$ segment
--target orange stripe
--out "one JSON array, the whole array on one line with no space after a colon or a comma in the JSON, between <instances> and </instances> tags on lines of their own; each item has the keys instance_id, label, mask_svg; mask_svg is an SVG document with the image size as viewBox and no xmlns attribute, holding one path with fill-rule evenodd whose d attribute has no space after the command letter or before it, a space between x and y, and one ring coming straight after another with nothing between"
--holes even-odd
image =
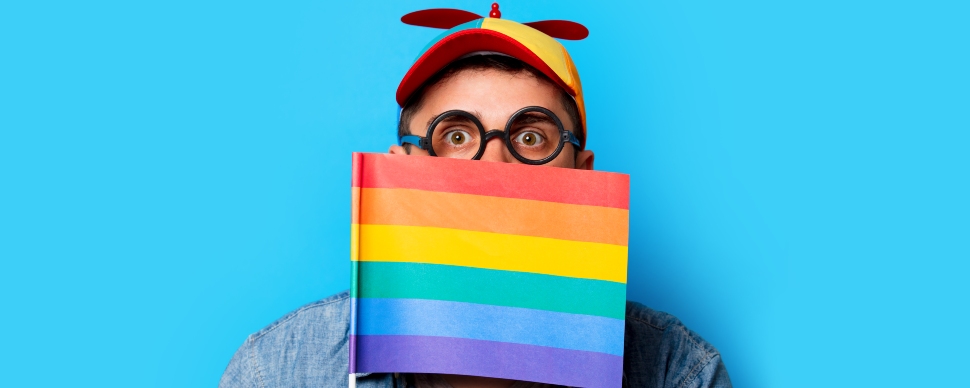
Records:
<instances>
[{"instance_id":1,"label":"orange stripe","mask_svg":"<svg viewBox=\"0 0 970 388\"><path fill-rule=\"evenodd\" d=\"M360 220L361 224L423 226L550 238L628 246L628 211L623 209L498 197L407 189L362 188L360 199Z\"/></svg>"},{"instance_id":2,"label":"orange stripe","mask_svg":"<svg viewBox=\"0 0 970 388\"><path fill-rule=\"evenodd\" d=\"M351 200L351 223L356 224L360 223L360 187L352 187Z\"/></svg>"}]
</instances>

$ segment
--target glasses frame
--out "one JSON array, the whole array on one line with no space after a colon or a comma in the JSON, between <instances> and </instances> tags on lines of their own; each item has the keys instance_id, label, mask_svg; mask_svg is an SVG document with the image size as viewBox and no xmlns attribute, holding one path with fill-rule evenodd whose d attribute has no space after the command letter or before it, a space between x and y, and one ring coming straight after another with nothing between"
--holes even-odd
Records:
<instances>
[{"instance_id":1,"label":"glasses frame","mask_svg":"<svg viewBox=\"0 0 970 388\"><path fill-rule=\"evenodd\" d=\"M487 144L492 138L501 137L506 145L507 150L518 160L524 164L537 165L545 164L558 157L567 142L573 144L578 150L582 149L578 138L570 131L565 129L559 117L549 110L539 106L527 106L516 111L507 122L504 130L495 130L486 131L480 121L471 113L461 110L451 110L441 113L428 127L426 136L408 135L400 136L398 140L399 145L411 144L426 151L432 156L437 156L431 144L431 140L435 127L441 122L451 117L460 116L467 118L475 124L480 133L481 140L478 151L471 160L480 160L485 150ZM554 152L545 158L538 160L528 159L518 153L512 145L511 127L518 117L528 112L540 112L552 118L560 132L559 144Z\"/></svg>"}]
</instances>

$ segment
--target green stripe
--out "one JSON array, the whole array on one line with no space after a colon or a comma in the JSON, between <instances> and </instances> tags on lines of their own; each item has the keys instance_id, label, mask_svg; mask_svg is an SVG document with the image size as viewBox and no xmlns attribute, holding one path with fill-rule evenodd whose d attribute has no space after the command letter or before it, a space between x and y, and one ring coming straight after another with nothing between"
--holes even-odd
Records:
<instances>
[{"instance_id":1,"label":"green stripe","mask_svg":"<svg viewBox=\"0 0 970 388\"><path fill-rule=\"evenodd\" d=\"M389 262L359 262L359 282L356 293L351 297L368 298L404 298L442 300L525 308L590 315L621 319L625 319L625 284L607 281L518 272L433 264Z\"/></svg>"},{"instance_id":2,"label":"green stripe","mask_svg":"<svg viewBox=\"0 0 970 388\"><path fill-rule=\"evenodd\" d=\"M351 262L351 278L350 285L351 293L356 294L356 289L358 288L359 278L359 261L353 260Z\"/></svg>"}]
</instances>

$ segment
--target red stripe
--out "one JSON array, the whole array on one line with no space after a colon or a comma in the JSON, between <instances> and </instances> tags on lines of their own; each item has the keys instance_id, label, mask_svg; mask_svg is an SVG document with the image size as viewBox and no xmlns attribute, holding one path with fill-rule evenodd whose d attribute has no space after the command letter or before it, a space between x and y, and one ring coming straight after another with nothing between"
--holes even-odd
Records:
<instances>
[{"instance_id":1,"label":"red stripe","mask_svg":"<svg viewBox=\"0 0 970 388\"><path fill-rule=\"evenodd\" d=\"M351 183L366 188L400 188L536 200L561 203L600 206L623 209L629 209L629 176L624 174L553 167L463 160L421 156L406 156L383 154L354 154L355 172L359 172L359 178Z\"/></svg>"},{"instance_id":2,"label":"red stripe","mask_svg":"<svg viewBox=\"0 0 970 388\"><path fill-rule=\"evenodd\" d=\"M360 182L361 172L361 168L363 164L363 158L364 154L356 152L352 154L352 187L360 187L361 181Z\"/></svg>"}]
</instances>

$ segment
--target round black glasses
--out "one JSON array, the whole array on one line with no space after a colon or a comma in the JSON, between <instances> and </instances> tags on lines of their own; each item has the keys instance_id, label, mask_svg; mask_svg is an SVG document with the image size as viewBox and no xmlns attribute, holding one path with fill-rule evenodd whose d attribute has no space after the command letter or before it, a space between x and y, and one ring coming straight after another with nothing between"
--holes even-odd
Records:
<instances>
[{"instance_id":1,"label":"round black glasses","mask_svg":"<svg viewBox=\"0 0 970 388\"><path fill-rule=\"evenodd\" d=\"M581 148L579 140L571 131L565 130L561 121L554 113L544 107L530 106L519 110L512 115L507 123L504 131L496 130L486 131L480 121L471 113L460 110L452 110L442 113L429 125L426 136L407 135L399 137L399 145L411 144L425 150L432 156L478 160L483 156L487 142L496 136L502 138L511 154L522 163L537 165L548 163L559 155L567 142L573 144L577 149Z\"/></svg>"}]
</instances>

